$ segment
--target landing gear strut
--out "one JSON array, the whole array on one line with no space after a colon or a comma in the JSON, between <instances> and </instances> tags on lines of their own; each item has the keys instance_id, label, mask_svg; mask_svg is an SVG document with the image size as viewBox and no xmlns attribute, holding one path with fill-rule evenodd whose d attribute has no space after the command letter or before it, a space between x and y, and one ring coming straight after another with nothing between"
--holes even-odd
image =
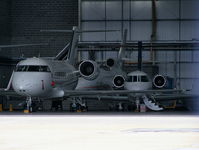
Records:
<instances>
[{"instance_id":1,"label":"landing gear strut","mask_svg":"<svg viewBox=\"0 0 199 150\"><path fill-rule=\"evenodd\" d=\"M31 112L32 112L32 98L31 97L27 97L26 102L26 104L24 112L28 113Z\"/></svg>"},{"instance_id":2,"label":"landing gear strut","mask_svg":"<svg viewBox=\"0 0 199 150\"><path fill-rule=\"evenodd\" d=\"M136 108L135 112L139 112L140 102L139 97L136 97L135 104L136 102Z\"/></svg>"},{"instance_id":3,"label":"landing gear strut","mask_svg":"<svg viewBox=\"0 0 199 150\"><path fill-rule=\"evenodd\" d=\"M73 111L79 111L84 112L88 110L86 102L80 98L73 98L72 103L70 105L70 110Z\"/></svg>"}]
</instances>

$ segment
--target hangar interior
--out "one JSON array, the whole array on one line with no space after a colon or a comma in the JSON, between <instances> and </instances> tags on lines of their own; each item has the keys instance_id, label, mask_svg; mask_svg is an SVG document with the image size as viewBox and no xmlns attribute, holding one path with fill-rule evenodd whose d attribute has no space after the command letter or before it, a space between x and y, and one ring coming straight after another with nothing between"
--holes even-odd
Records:
<instances>
[{"instance_id":1,"label":"hangar interior","mask_svg":"<svg viewBox=\"0 0 199 150\"><path fill-rule=\"evenodd\" d=\"M123 32L127 28L127 43L140 41L147 42L165 42L169 43L182 42L197 42L199 39L199 18L198 11L199 1L195 0L77 0L42 0L38 1L30 0L19 0L15 1L11 0L0 0L0 45L10 44L31 43L49 43L49 45L26 47L3 49L0 50L0 85L5 88L9 81L12 72L18 59L30 57L48 57L55 56L71 39L71 34L61 33L43 33L39 31L42 29L72 29L73 26L77 26L83 30L120 30L115 32L91 33L81 33L79 41L81 43L121 43ZM175 82L175 87L180 88L192 89L192 92L197 94L199 78L199 72L197 67L199 62L199 53L197 46L189 48L183 46L171 49L163 47L155 50L151 49L143 52L143 62L153 62L142 65L151 74L159 73L174 78ZM96 49L91 46L83 49L79 48L79 60L88 59L93 59L100 62L112 57L117 58L117 52L115 49L101 48ZM128 72L136 68L135 63L137 60L137 50L131 50L126 53L126 57L134 62L125 65ZM13 104L14 109L21 109L16 98L11 98L8 102L6 97L0 97L5 109L9 109L9 104ZM96 101L89 104L91 110L108 110L107 104ZM51 110L52 105L52 101L45 101L43 104L44 110ZM62 104L65 111L69 108L69 104L67 101ZM153 68L157 68L158 71L154 72Z\"/></svg>"}]
</instances>

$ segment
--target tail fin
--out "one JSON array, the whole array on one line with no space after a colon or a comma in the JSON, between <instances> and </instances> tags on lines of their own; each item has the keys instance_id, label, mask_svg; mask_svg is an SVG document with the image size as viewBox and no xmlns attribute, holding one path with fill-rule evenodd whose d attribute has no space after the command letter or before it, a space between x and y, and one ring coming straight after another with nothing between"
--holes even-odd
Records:
<instances>
[{"instance_id":1,"label":"tail fin","mask_svg":"<svg viewBox=\"0 0 199 150\"><path fill-rule=\"evenodd\" d=\"M77 27L75 27L77 26L73 27L72 39L70 44L70 48L68 52L68 55L67 60L71 65L75 65L75 64L77 60L77 49L78 43L79 31Z\"/></svg>"},{"instance_id":2,"label":"tail fin","mask_svg":"<svg viewBox=\"0 0 199 150\"><path fill-rule=\"evenodd\" d=\"M40 32L48 32L63 33L72 33L72 39L69 45L68 43L64 48L55 58L55 60L65 60L67 56L67 60L70 64L75 65L75 64L77 60L77 45L79 33L80 33L77 27L75 26L74 25L73 30L40 30ZM69 53L68 54L68 55L65 54Z\"/></svg>"},{"instance_id":3,"label":"tail fin","mask_svg":"<svg viewBox=\"0 0 199 150\"><path fill-rule=\"evenodd\" d=\"M118 57L119 61L120 59L121 61L124 56L125 52L125 48L124 47L126 43L127 37L127 29L125 29L123 34L122 39L121 46L119 52Z\"/></svg>"},{"instance_id":4,"label":"tail fin","mask_svg":"<svg viewBox=\"0 0 199 150\"><path fill-rule=\"evenodd\" d=\"M73 27L73 34L71 43L70 48L68 55L68 59L67 59L70 64L75 65L77 58L77 54L78 38L79 34L82 33L97 32L115 32L120 30L80 30L76 27Z\"/></svg>"},{"instance_id":5,"label":"tail fin","mask_svg":"<svg viewBox=\"0 0 199 150\"><path fill-rule=\"evenodd\" d=\"M67 61L72 65L76 65L75 64L77 60L77 52L78 42L78 38L80 33L89 32L115 32L120 30L79 30L78 27L74 26L73 29L74 30L39 30L42 32L48 32L65 33L72 33L72 39L70 43L70 45L66 45L66 47L55 57L56 61L58 59L62 59L62 60L66 59L66 55L63 55L67 53L68 53L67 57Z\"/></svg>"},{"instance_id":6,"label":"tail fin","mask_svg":"<svg viewBox=\"0 0 199 150\"><path fill-rule=\"evenodd\" d=\"M142 42L140 41L138 41L138 70L140 70L141 72L142 68Z\"/></svg>"}]
</instances>

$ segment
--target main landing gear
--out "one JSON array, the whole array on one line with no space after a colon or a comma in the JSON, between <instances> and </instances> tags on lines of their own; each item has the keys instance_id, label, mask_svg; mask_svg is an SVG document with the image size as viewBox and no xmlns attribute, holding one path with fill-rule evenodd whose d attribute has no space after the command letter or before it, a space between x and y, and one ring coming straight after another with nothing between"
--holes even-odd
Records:
<instances>
[{"instance_id":1,"label":"main landing gear","mask_svg":"<svg viewBox=\"0 0 199 150\"><path fill-rule=\"evenodd\" d=\"M85 101L80 98L73 98L72 103L70 105L70 111L75 112L84 112L88 111L88 109L86 101Z\"/></svg>"}]
</instances>

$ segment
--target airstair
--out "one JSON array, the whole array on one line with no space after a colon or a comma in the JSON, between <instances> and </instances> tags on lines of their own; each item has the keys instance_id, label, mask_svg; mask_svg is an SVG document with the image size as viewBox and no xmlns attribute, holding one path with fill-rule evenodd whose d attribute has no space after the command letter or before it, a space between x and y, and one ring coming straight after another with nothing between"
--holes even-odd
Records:
<instances>
[{"instance_id":1,"label":"airstair","mask_svg":"<svg viewBox=\"0 0 199 150\"><path fill-rule=\"evenodd\" d=\"M160 111L164 109L158 105L154 100L150 99L145 95L141 98L143 98L143 101L148 108L155 111Z\"/></svg>"}]
</instances>

